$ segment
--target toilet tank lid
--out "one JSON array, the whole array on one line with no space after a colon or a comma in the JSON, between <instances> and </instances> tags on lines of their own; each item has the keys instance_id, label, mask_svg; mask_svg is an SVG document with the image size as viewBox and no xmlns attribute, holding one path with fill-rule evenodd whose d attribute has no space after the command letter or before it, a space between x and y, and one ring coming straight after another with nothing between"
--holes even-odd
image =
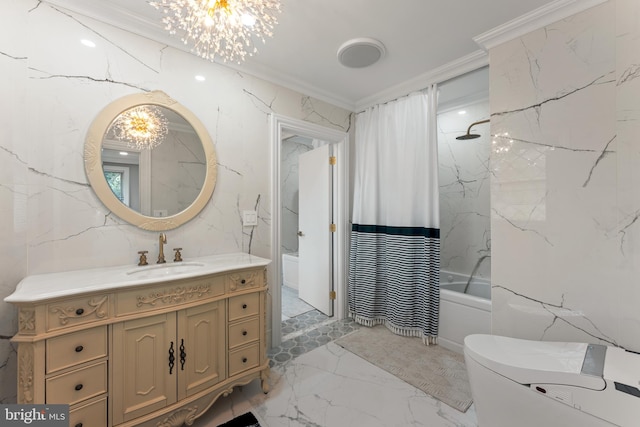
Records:
<instances>
[{"instance_id":1,"label":"toilet tank lid","mask_svg":"<svg viewBox=\"0 0 640 427\"><path fill-rule=\"evenodd\" d=\"M464 351L466 355L488 369L521 384L559 384L587 388L595 390L603 390L607 384L601 376L589 375L581 373L588 345L584 343L535 341L493 335L475 334L466 337L464 341Z\"/></svg>"}]
</instances>

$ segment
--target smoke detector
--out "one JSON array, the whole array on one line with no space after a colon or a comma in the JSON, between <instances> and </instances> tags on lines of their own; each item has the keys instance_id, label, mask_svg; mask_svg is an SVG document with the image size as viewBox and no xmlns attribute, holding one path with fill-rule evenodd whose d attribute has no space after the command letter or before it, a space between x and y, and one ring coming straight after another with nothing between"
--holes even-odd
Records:
<instances>
[{"instance_id":1,"label":"smoke detector","mask_svg":"<svg viewBox=\"0 0 640 427\"><path fill-rule=\"evenodd\" d=\"M372 38L357 38L348 41L341 45L337 53L338 59L341 64L347 67L354 68L361 68L369 66L377 62L385 55L386 51L384 45L379 41Z\"/></svg>"}]
</instances>

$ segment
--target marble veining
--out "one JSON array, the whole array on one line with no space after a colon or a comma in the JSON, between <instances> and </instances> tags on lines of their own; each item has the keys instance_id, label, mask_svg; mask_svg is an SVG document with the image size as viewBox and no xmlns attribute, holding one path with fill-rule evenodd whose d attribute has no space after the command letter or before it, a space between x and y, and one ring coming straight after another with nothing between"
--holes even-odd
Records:
<instances>
[{"instance_id":1,"label":"marble veining","mask_svg":"<svg viewBox=\"0 0 640 427\"><path fill-rule=\"evenodd\" d=\"M491 289L502 290L508 292L520 298L540 305L543 310L550 314L552 318L548 326L543 330L541 335L538 339L545 342L547 331L553 327L556 322L563 322L571 327L581 331L591 337L604 343L618 347L622 347L612 338L606 335L599 329L595 323L585 316L583 312L571 308L565 305L565 294L561 295L561 299L560 303L552 303L539 300L516 292L503 286L494 284Z\"/></svg>"},{"instance_id":2,"label":"marble veining","mask_svg":"<svg viewBox=\"0 0 640 427\"><path fill-rule=\"evenodd\" d=\"M490 50L491 130L493 138L491 155L492 329L494 334L530 339L600 343L640 351L640 315L636 307L640 297L638 255L640 199L638 195L640 160L637 144L640 83L637 65L640 61L640 5L630 0L612 0L495 47Z\"/></svg>"},{"instance_id":3,"label":"marble veining","mask_svg":"<svg viewBox=\"0 0 640 427\"><path fill-rule=\"evenodd\" d=\"M511 110L494 112L490 113L492 117L497 116L495 117L501 116L523 112L534 109L539 116L541 107L546 104L552 102L559 101L565 98L573 95L592 86L597 85L614 83L616 81L611 78L615 71L610 71L610 72L594 79L594 80L574 89L564 91L560 94L546 98L534 104L518 108ZM536 83L533 85L537 87Z\"/></svg>"},{"instance_id":4,"label":"marble veining","mask_svg":"<svg viewBox=\"0 0 640 427\"><path fill-rule=\"evenodd\" d=\"M423 392L333 343L329 342L281 366L272 369L271 382L273 387L269 395L263 395L256 381L222 399L206 414L194 423L194 427L214 427L247 411L253 412L263 427L329 426L333 427L368 426L387 426L473 427L477 426L474 406L464 414L427 395Z\"/></svg>"},{"instance_id":5,"label":"marble veining","mask_svg":"<svg viewBox=\"0 0 640 427\"><path fill-rule=\"evenodd\" d=\"M251 254L252 244L255 231L255 226L250 226L248 231L244 231L247 227L243 226L243 234L247 236L248 240L246 250L247 254ZM261 196L259 193L254 204L253 210L257 212L258 221L264 222L264 216L261 212L260 207ZM239 217L242 225L242 211L238 210Z\"/></svg>"}]
</instances>

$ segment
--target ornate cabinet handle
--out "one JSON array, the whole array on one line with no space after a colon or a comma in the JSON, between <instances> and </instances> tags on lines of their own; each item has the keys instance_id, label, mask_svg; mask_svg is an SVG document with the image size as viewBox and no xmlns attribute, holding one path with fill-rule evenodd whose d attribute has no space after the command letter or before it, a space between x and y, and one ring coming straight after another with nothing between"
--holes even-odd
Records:
<instances>
[{"instance_id":1,"label":"ornate cabinet handle","mask_svg":"<svg viewBox=\"0 0 640 427\"><path fill-rule=\"evenodd\" d=\"M171 376L174 365L175 359L174 353L173 342L173 341L170 343L169 356L169 373Z\"/></svg>"},{"instance_id":2,"label":"ornate cabinet handle","mask_svg":"<svg viewBox=\"0 0 640 427\"><path fill-rule=\"evenodd\" d=\"M184 341L182 338L180 348L180 356L181 370L184 370L184 366L186 359L186 354L184 345Z\"/></svg>"}]
</instances>

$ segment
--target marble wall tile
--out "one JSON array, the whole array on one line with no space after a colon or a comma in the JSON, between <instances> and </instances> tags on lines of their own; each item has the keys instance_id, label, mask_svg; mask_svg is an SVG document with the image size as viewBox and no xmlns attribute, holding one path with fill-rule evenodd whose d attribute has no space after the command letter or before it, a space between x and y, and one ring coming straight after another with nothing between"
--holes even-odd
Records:
<instances>
[{"instance_id":1,"label":"marble wall tile","mask_svg":"<svg viewBox=\"0 0 640 427\"><path fill-rule=\"evenodd\" d=\"M27 274L27 230L28 182L29 168L27 159L26 126L23 119L26 115L27 107L23 102L18 102L26 96L26 87L15 82L24 82L27 74L26 41L26 15L22 12L24 6L17 1L4 2L2 4L3 14L15 15L14 19L9 20L0 25L0 61L3 77L0 81L0 92L3 96L3 101L0 105L0 234L0 272L0 299L12 293L18 281ZM16 347L8 341L17 329L17 310L13 307L0 302L0 404L15 402L16 393L15 386L17 381L16 356ZM6 40L15 40L11 46L5 46Z\"/></svg>"},{"instance_id":2,"label":"marble wall tile","mask_svg":"<svg viewBox=\"0 0 640 427\"><path fill-rule=\"evenodd\" d=\"M162 90L192 111L203 123L213 140L218 158L218 178L213 197L197 217L183 226L167 233L169 247L182 246L184 258L218 253L242 251L269 258L271 253L270 231L271 167L270 115L274 113L305 120L343 131L351 129L351 112L293 91L102 23L35 0L3 0L0 18L0 66L4 72L0 84L4 100L0 131L0 226L2 250L0 288L1 297L8 295L25 275L122 264L135 264L138 250L148 250L152 259L158 251L158 234L129 226L105 208L88 185L83 166L84 139L89 125L104 106L121 96L152 90ZM15 399L15 363L13 350L7 339L16 331L16 314L13 306L0 302L0 402ZM260 224L255 227L242 227L241 210L257 209ZM90 48L80 44L81 39L91 39L97 47ZM198 73L207 80L200 83L193 78Z\"/></svg>"},{"instance_id":3,"label":"marble wall tile","mask_svg":"<svg viewBox=\"0 0 640 427\"><path fill-rule=\"evenodd\" d=\"M312 146L285 139L282 144L281 153L282 162L281 167L281 198L282 202L281 219L281 238L282 246L281 250L283 254L290 253L298 252L298 215L299 209L298 202L299 198L298 165L298 156L311 150Z\"/></svg>"},{"instance_id":4,"label":"marble wall tile","mask_svg":"<svg viewBox=\"0 0 640 427\"><path fill-rule=\"evenodd\" d=\"M640 226L635 221L640 215L640 154L640 146L637 139L640 134L640 44L640 3L633 0L616 0L616 92L618 167L617 173L619 209L617 226L611 236L616 245L613 249L619 251L619 260L618 267L623 273L617 298L621 313L620 320L621 341L634 343L635 351L639 348L638 339L640 332L640 317L637 309L640 298L640 287L637 282L640 275L640 259L638 255L640 239Z\"/></svg>"},{"instance_id":5,"label":"marble wall tile","mask_svg":"<svg viewBox=\"0 0 640 427\"><path fill-rule=\"evenodd\" d=\"M490 259L491 249L490 210L490 177L489 160L491 140L489 123L474 126L472 133L481 134L480 138L469 140L456 140L455 138L465 134L472 123L489 118L489 101L485 100L438 114L439 199L440 204L441 256L441 266L443 270L469 275L476 269L474 276L490 278L491 266ZM466 114L458 114L462 110Z\"/></svg>"},{"instance_id":6,"label":"marble wall tile","mask_svg":"<svg viewBox=\"0 0 640 427\"><path fill-rule=\"evenodd\" d=\"M490 56L492 133L496 141L491 154L493 333L521 338L598 342L640 351L638 302L637 227L635 223L640 205L637 193L639 158L637 142L638 85L633 78L637 68L639 47L637 2L613 0L491 49Z\"/></svg>"}]
</instances>

